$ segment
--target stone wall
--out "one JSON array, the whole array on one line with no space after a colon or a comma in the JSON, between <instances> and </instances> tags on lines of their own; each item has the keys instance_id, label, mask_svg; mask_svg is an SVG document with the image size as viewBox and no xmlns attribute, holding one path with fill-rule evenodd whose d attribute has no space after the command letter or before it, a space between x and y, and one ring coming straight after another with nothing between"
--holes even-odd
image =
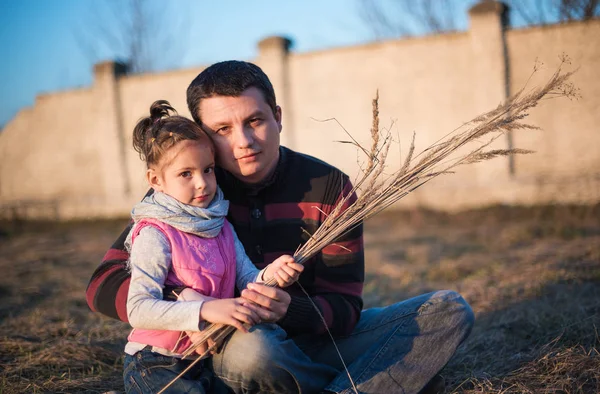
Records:
<instances>
[{"instance_id":1,"label":"stone wall","mask_svg":"<svg viewBox=\"0 0 600 394\"><path fill-rule=\"evenodd\" d=\"M594 73L600 68L600 20L514 30L506 30L506 10L500 2L480 3L470 10L470 28L465 32L387 41L364 45L304 53L289 52L290 41L280 37L270 37L258 43L259 53L254 61L271 77L283 112L282 144L326 160L355 177L361 157L350 145L335 143L348 138L336 121L322 122L333 117L361 143L368 144L371 115L371 100L379 90L381 126L393 128L401 143L388 160L390 171L397 167L415 131L417 149L426 147L464 122L495 106L526 83L537 60L545 63L529 85L543 83L559 65L559 54L567 53L578 70L573 79L583 97L580 101L550 100L532 111L529 121L542 127L542 131L523 131L497 142L498 147L515 146L538 151L535 155L493 161L464 167L456 174L437 179L402 201L403 206L422 205L449 210L485 204L498 203L596 202L600 200L600 81ZM167 99L184 115L189 116L185 99L186 87L204 67L155 74L127 75L121 65L109 62L96 65L94 83L90 88L42 95L36 99L35 105L18 113L0 135L0 216L49 217L59 219L124 216L147 189L144 179L144 165L131 147L131 132L138 119L146 114L151 103L158 99Z\"/></svg>"}]
</instances>

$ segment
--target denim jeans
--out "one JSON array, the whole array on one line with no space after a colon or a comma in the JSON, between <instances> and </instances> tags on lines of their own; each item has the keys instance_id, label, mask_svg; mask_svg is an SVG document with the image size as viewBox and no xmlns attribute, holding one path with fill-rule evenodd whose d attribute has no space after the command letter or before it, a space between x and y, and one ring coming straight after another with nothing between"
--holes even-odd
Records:
<instances>
[{"instance_id":1,"label":"denim jeans","mask_svg":"<svg viewBox=\"0 0 600 394\"><path fill-rule=\"evenodd\" d=\"M449 360L460 344L469 334L474 323L474 315L470 307L458 293L451 291L438 291L416 297L386 307L363 310L357 326L349 336L336 338L336 343L359 393L418 393L436 373L440 371ZM331 340L327 335L318 337L306 335L288 339L284 330L273 324L256 325L247 335L237 331L227 341L220 352L209 361L216 376L236 393L318 393L323 390L346 394L355 392Z\"/></svg>"},{"instance_id":2,"label":"denim jeans","mask_svg":"<svg viewBox=\"0 0 600 394\"><path fill-rule=\"evenodd\" d=\"M191 361L165 356L152 352L149 346L133 355L126 355L124 362L124 374L123 372L124 384L126 393L153 394L158 392L187 367ZM212 373L204 367L205 360L198 362L194 367L165 391L165 393L183 393L206 394L210 386Z\"/></svg>"}]
</instances>

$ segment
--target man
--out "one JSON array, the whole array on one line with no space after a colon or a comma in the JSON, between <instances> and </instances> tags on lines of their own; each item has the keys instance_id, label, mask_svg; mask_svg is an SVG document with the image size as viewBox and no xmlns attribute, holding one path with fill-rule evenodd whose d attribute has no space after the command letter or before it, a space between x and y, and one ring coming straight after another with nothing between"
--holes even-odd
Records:
<instances>
[{"instance_id":1,"label":"man","mask_svg":"<svg viewBox=\"0 0 600 394\"><path fill-rule=\"evenodd\" d=\"M306 263L298 283L284 290L257 285L242 291L241 295L261 306L263 323L253 327L250 333L234 333L210 361L210 367L218 379L236 393L310 393L314 392L417 393L441 370L470 331L474 320L471 308L458 293L447 291L431 293L386 307L362 310L362 287L364 279L364 258L361 226L357 227ZM197 76L187 90L188 107L194 119L213 139L217 150L218 182L230 204L229 218L254 265L261 268L280 255L293 253L321 223L338 201L352 189L348 176L326 163L280 146L282 111L276 103L274 91L268 78L258 66L246 62L228 61L212 65ZM126 229L94 273L87 290L87 300L92 310L126 321L125 301L128 288L128 275L124 264L127 258L123 245ZM328 334L326 328L335 338L335 345Z\"/></svg>"}]
</instances>

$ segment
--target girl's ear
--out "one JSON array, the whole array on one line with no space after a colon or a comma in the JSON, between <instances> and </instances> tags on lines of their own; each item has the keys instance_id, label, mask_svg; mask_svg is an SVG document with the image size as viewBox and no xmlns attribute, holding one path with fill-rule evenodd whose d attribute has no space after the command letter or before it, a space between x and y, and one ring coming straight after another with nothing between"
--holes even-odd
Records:
<instances>
[{"instance_id":1,"label":"girl's ear","mask_svg":"<svg viewBox=\"0 0 600 394\"><path fill-rule=\"evenodd\" d=\"M159 192L163 192L163 183L159 173L154 169L153 168L149 168L146 173L146 178L148 183L150 187Z\"/></svg>"}]
</instances>

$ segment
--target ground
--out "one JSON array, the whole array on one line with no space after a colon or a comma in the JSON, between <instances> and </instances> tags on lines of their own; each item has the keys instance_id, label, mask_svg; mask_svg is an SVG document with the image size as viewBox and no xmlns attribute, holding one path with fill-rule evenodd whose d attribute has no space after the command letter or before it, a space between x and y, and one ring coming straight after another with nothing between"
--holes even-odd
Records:
<instances>
[{"instance_id":1,"label":"ground","mask_svg":"<svg viewBox=\"0 0 600 394\"><path fill-rule=\"evenodd\" d=\"M499 206L450 214L422 210L385 212L366 223L367 275L365 287L365 306L383 305L436 289L458 290L474 308L477 322L471 335L442 373L446 380L446 393L600 393L600 205L579 207L550 206L525 208ZM122 349L128 328L125 324L91 313L86 305L84 291L90 276L108 247L124 227L126 220L65 223L0 223L0 393L62 392L67 393L121 391Z\"/></svg>"}]
</instances>

